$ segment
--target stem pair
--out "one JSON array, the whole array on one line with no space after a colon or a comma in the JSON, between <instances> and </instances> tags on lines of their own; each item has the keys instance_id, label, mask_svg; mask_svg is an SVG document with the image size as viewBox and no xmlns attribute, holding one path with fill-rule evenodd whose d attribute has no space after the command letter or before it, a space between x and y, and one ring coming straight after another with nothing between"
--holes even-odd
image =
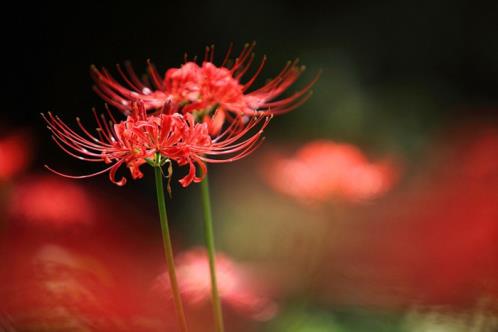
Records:
<instances>
[{"instance_id":1,"label":"stem pair","mask_svg":"<svg viewBox=\"0 0 498 332\"><path fill-rule=\"evenodd\" d=\"M177 280L172 246L168 223L165 200L162 175L162 171L160 166L154 166L157 199L162 233L164 252L166 260L171 288L174 300L176 311L182 332L187 332L188 330L183 305L179 289Z\"/></svg>"},{"instance_id":2,"label":"stem pair","mask_svg":"<svg viewBox=\"0 0 498 332\"><path fill-rule=\"evenodd\" d=\"M156 191L159 211L162 234L164 251L167 265L171 288L173 295L176 311L182 332L188 331L183 305L176 276L174 258L169 229L167 216L163 183L163 177L160 164L154 167L155 175ZM224 327L221 303L217 286L215 255L215 250L212 214L208 180L207 175L201 183L201 195L204 217L205 238L208 255L210 272L213 311L215 323L215 330L218 332L224 332Z\"/></svg>"}]
</instances>

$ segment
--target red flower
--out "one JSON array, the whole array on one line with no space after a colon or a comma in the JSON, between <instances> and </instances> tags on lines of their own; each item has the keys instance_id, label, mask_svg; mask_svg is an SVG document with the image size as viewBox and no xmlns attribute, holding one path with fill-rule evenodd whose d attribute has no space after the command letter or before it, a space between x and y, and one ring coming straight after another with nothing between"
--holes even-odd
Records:
<instances>
[{"instance_id":1,"label":"red flower","mask_svg":"<svg viewBox=\"0 0 498 332\"><path fill-rule=\"evenodd\" d=\"M231 260L227 256L218 253L216 257L216 267L219 291L221 299L228 304L234 309L255 319L264 320L271 318L277 311L276 304L261 292L243 268ZM211 294L211 284L208 259L206 252L202 249L193 249L178 256L176 260L177 264L176 268L180 290L188 304L193 306L200 305L209 301ZM167 272L158 277L155 287L161 290L169 292L169 278Z\"/></svg>"},{"instance_id":2,"label":"red flower","mask_svg":"<svg viewBox=\"0 0 498 332\"><path fill-rule=\"evenodd\" d=\"M70 176L52 170L54 173L71 178L85 178L108 172L111 182L121 186L126 183L126 178L116 179L116 172L122 165L126 165L130 171L133 179L139 179L144 176L139 167L145 163L161 166L173 160L181 166L188 165L189 169L188 174L179 181L185 188L192 182L201 182L206 171L205 162L216 163L230 162L242 158L253 151L257 146L263 131L269 122L270 117L255 117L245 124L239 122L233 123L215 137L210 137L206 123L196 123L192 114L181 115L177 113L167 114L147 115L143 103L139 102L134 104L132 113L128 116L127 120L116 123L109 111L110 120L109 122L103 114L100 118L95 114L98 126L96 135L91 134L81 123L80 119L76 119L83 135L79 134L68 126L59 118L49 113L47 117L43 116L53 134L54 141L68 154L78 159L93 162L104 162L112 165L96 173L80 176ZM248 138L243 137L260 124L260 128L257 132ZM196 175L196 165L201 169L201 176Z\"/></svg>"},{"instance_id":3,"label":"red flower","mask_svg":"<svg viewBox=\"0 0 498 332\"><path fill-rule=\"evenodd\" d=\"M357 147L347 144L341 144L330 141L316 141L302 147L293 158L276 158L270 165L265 173L269 183L277 190L286 194L307 202L322 202L335 197L353 201L372 198L388 191L394 183L396 172L390 163L370 163Z\"/></svg>"},{"instance_id":4,"label":"red flower","mask_svg":"<svg viewBox=\"0 0 498 332\"><path fill-rule=\"evenodd\" d=\"M302 89L289 97L277 100L297 79L305 68L297 65L297 61L289 62L278 75L263 86L251 92L247 92L259 75L266 61L264 56L254 75L242 83L243 78L251 66L254 59L252 52L255 44L247 44L232 65L228 65L231 49L227 52L225 59L220 66L213 65L214 47L207 48L204 60L201 65L191 61L185 63L179 68L174 68L167 70L163 78L151 63L148 64L148 71L153 87L139 80L137 76L129 64L126 65L126 74L118 65L117 69L127 86L123 85L117 81L104 69L100 71L93 66L92 73L97 84L95 90L105 100L127 114L131 111L132 102L141 101L147 110L161 110L170 113L176 112L194 114L196 118L208 124L210 134L215 135L220 131L225 120L242 119L246 116L253 116L256 111L266 115L273 114L280 114L291 110L301 105L311 95L309 90L318 77L311 81Z\"/></svg>"}]
</instances>

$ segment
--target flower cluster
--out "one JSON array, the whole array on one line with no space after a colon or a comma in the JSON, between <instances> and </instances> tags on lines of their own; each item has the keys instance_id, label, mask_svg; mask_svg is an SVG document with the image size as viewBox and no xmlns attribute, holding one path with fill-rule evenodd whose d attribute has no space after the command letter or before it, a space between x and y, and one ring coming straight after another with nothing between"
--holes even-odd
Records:
<instances>
[{"instance_id":1,"label":"flower cluster","mask_svg":"<svg viewBox=\"0 0 498 332\"><path fill-rule=\"evenodd\" d=\"M259 75L266 62L266 56L251 77L242 83L242 79L249 70L254 59L254 44L247 44L237 58L230 60L231 46L219 68L213 63L214 47L208 47L201 66L194 61L187 61L179 68L171 68L162 75L149 63L147 81L141 81L128 63L124 69L117 67L125 85L118 82L106 70L93 67L91 73L96 82L95 90L106 102L121 111L127 118L123 121L116 121L107 107L109 117L95 115L98 130L94 135L77 120L81 135L50 113L44 117L56 143L68 154L82 160L110 164L107 168L92 174L80 176L70 176L53 171L57 174L73 178L82 178L109 172L110 181L120 186L126 184L126 177L117 178L116 172L123 164L130 170L133 180L144 177L139 167L146 163L159 167L174 162L181 166L188 166L188 174L179 181L184 188L193 182L201 182L206 172L206 163L232 162L245 156L257 147L264 129L273 115L286 112L302 104L310 95L310 89L316 78L299 91L287 97L278 99L297 79L304 68L297 65L297 61L289 62L278 75L263 86L251 92L247 92Z\"/></svg>"},{"instance_id":2,"label":"flower cluster","mask_svg":"<svg viewBox=\"0 0 498 332\"><path fill-rule=\"evenodd\" d=\"M246 44L239 56L233 61L229 61L232 46L228 51L222 64L218 67L213 63L214 53L214 47L207 47L204 60L200 66L194 61L187 61L179 68L172 68L166 71L163 78L149 61L147 70L152 84L140 81L131 66L127 63L124 71L118 64L117 69L126 85L123 85L113 78L107 70L92 67L92 74L96 83L95 90L105 100L119 109L126 114L130 113L133 102L140 101L144 103L146 109L153 112L157 110L170 113L194 114L197 119L207 123L210 134L217 134L221 129L225 121L243 120L247 117L253 116L256 112L267 115L285 113L301 105L311 95L310 88L318 77L308 83L305 87L288 97L277 100L298 78L305 66L298 66L297 60L288 63L277 76L258 89L248 92L261 72L266 62L265 56L253 75L246 80L244 78L249 70L254 59L253 51L255 44Z\"/></svg>"},{"instance_id":3,"label":"flower cluster","mask_svg":"<svg viewBox=\"0 0 498 332\"><path fill-rule=\"evenodd\" d=\"M60 175L72 178L83 178L109 172L109 177L112 182L120 186L126 183L126 177L116 178L117 171L123 164L129 169L133 179L139 179L144 176L139 167L146 163L156 166L161 166L174 160L180 166L188 165L188 174L179 181L184 188L193 182L201 182L206 171L206 162L213 163L231 162L240 159L251 152L257 147L264 128L268 125L270 118L261 116L251 118L246 124L234 123L230 125L216 136L212 137L208 134L207 123L196 123L192 114L182 115L178 113L170 114L147 115L143 103L138 102L133 104L132 111L125 121L117 122L109 111L110 121L103 114L99 118L94 111L98 127L95 134L90 133L82 124L78 117L77 122L83 134L79 134L68 126L58 117L48 112L48 116L43 115L54 140L66 153L78 159L93 162L103 162L111 165L103 170L89 175L73 176L52 171ZM258 131L247 138L244 136L258 126ZM197 165L201 171L199 176L196 171Z\"/></svg>"}]
</instances>

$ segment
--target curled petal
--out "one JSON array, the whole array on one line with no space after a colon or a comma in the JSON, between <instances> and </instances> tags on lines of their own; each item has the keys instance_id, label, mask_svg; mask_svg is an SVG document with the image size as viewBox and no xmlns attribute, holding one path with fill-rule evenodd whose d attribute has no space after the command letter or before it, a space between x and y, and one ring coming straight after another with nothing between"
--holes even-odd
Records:
<instances>
[{"instance_id":1,"label":"curled petal","mask_svg":"<svg viewBox=\"0 0 498 332\"><path fill-rule=\"evenodd\" d=\"M199 167L200 171L200 175L194 177L193 182L198 183L200 183L205 177L207 173L207 168L205 163L198 159L195 161Z\"/></svg>"},{"instance_id":2,"label":"curled petal","mask_svg":"<svg viewBox=\"0 0 498 332\"><path fill-rule=\"evenodd\" d=\"M121 161L112 166L109 173L109 177L110 181L119 186L122 186L126 184L127 180L125 177L121 177L121 179L117 180L116 179L116 173L119 168L122 164L123 162Z\"/></svg>"},{"instance_id":3,"label":"curled petal","mask_svg":"<svg viewBox=\"0 0 498 332\"><path fill-rule=\"evenodd\" d=\"M187 175L181 179L180 178L179 183L183 186L181 187L186 187L192 183L196 177L195 175L196 171L196 168L194 163L191 160L188 162L189 166L189 170Z\"/></svg>"}]
</instances>

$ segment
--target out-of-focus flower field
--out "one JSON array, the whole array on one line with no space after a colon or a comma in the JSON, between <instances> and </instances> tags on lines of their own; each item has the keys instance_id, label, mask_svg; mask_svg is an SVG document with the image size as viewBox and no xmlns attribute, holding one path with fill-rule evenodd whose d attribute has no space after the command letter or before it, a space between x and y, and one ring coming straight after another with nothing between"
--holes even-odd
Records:
<instances>
[{"instance_id":1,"label":"out-of-focus flower field","mask_svg":"<svg viewBox=\"0 0 498 332\"><path fill-rule=\"evenodd\" d=\"M5 80L10 84L0 116L0 331L177 331L178 325L162 248L152 169L143 167L144 178L119 187L112 184L106 175L80 180L63 178L44 169L45 164L73 175L88 174L100 170L94 165L70 158L53 143L39 112L54 111L73 126L78 115L86 124L92 121L91 107L105 108L91 88L90 64L111 67L130 59L140 73L145 72L145 61L150 57L161 71L182 65L184 52L202 57L205 46L215 42L220 63L230 42L240 49L246 41L257 40L256 59L269 56L258 85L277 75L287 61L298 57L307 68L283 98L303 88L321 72L310 99L297 109L273 119L265 130L263 144L243 160L209 166L217 255L218 284L227 332L498 332L498 9L494 2L444 1L440 2L388 1L378 3L246 2L242 8L216 0L197 5L161 3L154 7L79 4L59 16L52 5L32 9L21 17L13 16L6 26L17 33L7 39L10 61ZM183 188L178 182L187 171L174 165L168 209L180 292L183 298L189 327L191 332L214 332L208 260L204 243L199 183Z\"/></svg>"}]
</instances>

